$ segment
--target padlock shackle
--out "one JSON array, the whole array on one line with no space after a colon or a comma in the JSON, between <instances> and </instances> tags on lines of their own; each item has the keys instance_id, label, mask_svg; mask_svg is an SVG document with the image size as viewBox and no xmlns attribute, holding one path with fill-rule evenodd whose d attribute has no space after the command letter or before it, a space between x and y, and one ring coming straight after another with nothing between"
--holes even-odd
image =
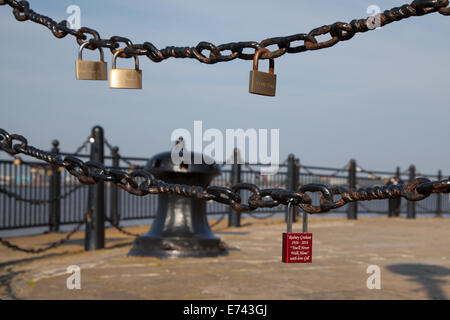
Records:
<instances>
[{"instance_id":1,"label":"padlock shackle","mask_svg":"<svg viewBox=\"0 0 450 320\"><path fill-rule=\"evenodd\" d=\"M308 213L304 211L303 212L302 227L302 231L303 233L307 233L308 231Z\"/></svg>"},{"instance_id":2,"label":"padlock shackle","mask_svg":"<svg viewBox=\"0 0 450 320\"><path fill-rule=\"evenodd\" d=\"M124 52L124 48L123 48L116 51L113 57L112 68L112 69L116 69L116 62L117 58L120 54ZM135 69L138 70L139 70L139 61L137 57L138 56L134 56L135 64Z\"/></svg>"},{"instance_id":3,"label":"padlock shackle","mask_svg":"<svg viewBox=\"0 0 450 320\"><path fill-rule=\"evenodd\" d=\"M292 233L292 228L295 211L296 206L292 204L295 202L294 201L293 197L292 199L289 199L287 207L288 214L287 221L287 233ZM308 213L304 211L303 210L302 225L302 232L307 234L308 230Z\"/></svg>"},{"instance_id":4,"label":"padlock shackle","mask_svg":"<svg viewBox=\"0 0 450 320\"><path fill-rule=\"evenodd\" d=\"M288 213L287 222L287 233L292 233L292 227L294 215L295 206L291 203L293 203L293 199L289 199L291 200L288 203L287 209Z\"/></svg>"},{"instance_id":5,"label":"padlock shackle","mask_svg":"<svg viewBox=\"0 0 450 320\"><path fill-rule=\"evenodd\" d=\"M253 70L258 72L259 58L262 53L270 53L270 51L268 49L264 48L261 48L257 49L254 55L253 64ZM271 58L269 60L269 73L274 74L274 64L275 66L274 60L275 59Z\"/></svg>"},{"instance_id":6,"label":"padlock shackle","mask_svg":"<svg viewBox=\"0 0 450 320\"><path fill-rule=\"evenodd\" d=\"M89 44L89 42L85 42L80 46L78 54L78 60L83 60L82 57L82 52L85 47ZM98 47L98 48L100 52L100 58L103 63L104 61L104 55L103 51L101 47Z\"/></svg>"}]
</instances>

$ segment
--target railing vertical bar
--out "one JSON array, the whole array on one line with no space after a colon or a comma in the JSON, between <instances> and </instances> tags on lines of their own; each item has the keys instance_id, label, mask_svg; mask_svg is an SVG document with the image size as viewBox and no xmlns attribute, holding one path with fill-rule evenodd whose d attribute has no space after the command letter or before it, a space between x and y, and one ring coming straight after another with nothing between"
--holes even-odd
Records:
<instances>
[{"instance_id":1,"label":"railing vertical bar","mask_svg":"<svg viewBox=\"0 0 450 320\"><path fill-rule=\"evenodd\" d=\"M408 201L407 204L407 218L410 219L415 219L416 217L416 207L415 202L411 201ZM409 168L409 182L411 182L415 179L415 175L416 169L414 165L411 165Z\"/></svg>"},{"instance_id":2,"label":"railing vertical bar","mask_svg":"<svg viewBox=\"0 0 450 320\"><path fill-rule=\"evenodd\" d=\"M17 167L18 166L14 165L14 177L12 185L13 185L13 192L16 193L18 192L17 187ZM17 206L16 207L17 202L13 202L14 206L14 210L13 210L9 213L12 214L12 224L15 228L17 225L17 215L12 213L15 212L16 212Z\"/></svg>"},{"instance_id":3,"label":"railing vertical bar","mask_svg":"<svg viewBox=\"0 0 450 320\"><path fill-rule=\"evenodd\" d=\"M28 180L29 176L29 166L24 166L25 173L26 179L26 186L25 193L27 198L29 199L33 198L31 196L31 180L32 179ZM29 211L30 209L30 204L26 203L28 204L23 204L25 205L24 216L24 225L30 225L29 217L30 217Z\"/></svg>"},{"instance_id":4,"label":"railing vertical bar","mask_svg":"<svg viewBox=\"0 0 450 320\"><path fill-rule=\"evenodd\" d=\"M7 206L6 201L7 197L3 195L2 194L2 199L3 215L2 219L3 221L2 228L5 228L6 226L6 220ZM1 171L3 176L5 177L3 183L2 181L2 185L6 185L6 164L8 163L2 163L1 166L2 170Z\"/></svg>"},{"instance_id":5,"label":"railing vertical bar","mask_svg":"<svg viewBox=\"0 0 450 320\"><path fill-rule=\"evenodd\" d=\"M33 171L30 170L31 184L32 188L31 189L31 194L33 198L37 199L41 199L42 198L38 198L36 184L38 180L36 178L36 174L35 176L36 171L35 170ZM36 209L40 206L30 206L30 220L33 225L36 225Z\"/></svg>"},{"instance_id":6,"label":"railing vertical bar","mask_svg":"<svg viewBox=\"0 0 450 320\"><path fill-rule=\"evenodd\" d=\"M442 217L442 198L441 194L436 194L436 216L438 217ZM441 180L442 178L442 172L440 169L438 172L438 180Z\"/></svg>"}]
</instances>

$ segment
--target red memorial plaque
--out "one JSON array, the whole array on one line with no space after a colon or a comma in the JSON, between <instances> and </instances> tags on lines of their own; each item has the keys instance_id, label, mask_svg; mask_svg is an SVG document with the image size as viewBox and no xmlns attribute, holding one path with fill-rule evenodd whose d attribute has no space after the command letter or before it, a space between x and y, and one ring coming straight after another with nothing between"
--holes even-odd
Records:
<instances>
[{"instance_id":1,"label":"red memorial plaque","mask_svg":"<svg viewBox=\"0 0 450 320\"><path fill-rule=\"evenodd\" d=\"M282 262L287 263L312 263L312 233L283 233L282 238L283 245L282 246Z\"/></svg>"}]
</instances>

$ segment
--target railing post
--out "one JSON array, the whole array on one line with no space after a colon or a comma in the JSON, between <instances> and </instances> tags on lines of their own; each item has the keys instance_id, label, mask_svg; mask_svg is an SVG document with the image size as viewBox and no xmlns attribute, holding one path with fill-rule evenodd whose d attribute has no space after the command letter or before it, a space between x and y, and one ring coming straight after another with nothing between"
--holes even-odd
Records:
<instances>
[{"instance_id":1,"label":"railing post","mask_svg":"<svg viewBox=\"0 0 450 320\"><path fill-rule=\"evenodd\" d=\"M111 183L109 184L110 190L110 214L111 220L113 225L118 226L119 224L119 199L118 188L115 184ZM120 160L118 150L119 152L119 147L114 147L111 151L111 156L113 157L112 162L112 167L117 169L118 167L119 169L119 162Z\"/></svg>"},{"instance_id":2,"label":"railing post","mask_svg":"<svg viewBox=\"0 0 450 320\"><path fill-rule=\"evenodd\" d=\"M287 184L286 189L292 191L296 191L298 187L299 175L299 170L298 161L293 154L289 154L287 162L288 162L287 173ZM285 222L288 223L289 215L288 208L286 205ZM293 222L297 222L297 214L294 214L293 218Z\"/></svg>"},{"instance_id":3,"label":"railing post","mask_svg":"<svg viewBox=\"0 0 450 320\"><path fill-rule=\"evenodd\" d=\"M353 159L350 160L350 165L348 171L348 180L349 188L354 189L356 189L357 179L357 174L356 169L357 171L356 161ZM350 202L348 205L347 218L350 220L356 220L357 218L357 203L355 202Z\"/></svg>"},{"instance_id":4,"label":"railing post","mask_svg":"<svg viewBox=\"0 0 450 320\"><path fill-rule=\"evenodd\" d=\"M398 207L395 213L396 216L399 217L400 217L401 213L401 205L402 199L400 196L398 199ZM396 172L397 183L400 184L402 183L401 176L401 168L399 167L397 167Z\"/></svg>"},{"instance_id":5,"label":"railing post","mask_svg":"<svg viewBox=\"0 0 450 320\"><path fill-rule=\"evenodd\" d=\"M437 193L436 196L436 202L437 200L436 207L436 217L442 217L442 197L440 193ZM438 172L438 180L442 180L442 172L440 169Z\"/></svg>"},{"instance_id":6,"label":"railing post","mask_svg":"<svg viewBox=\"0 0 450 320\"><path fill-rule=\"evenodd\" d=\"M399 197L400 198L390 199L388 201L388 216L391 217L398 217L400 216L401 204L401 198ZM400 175L401 177L400 167L397 167L396 169L395 182L391 183L393 184L399 184L400 182Z\"/></svg>"},{"instance_id":7,"label":"railing post","mask_svg":"<svg viewBox=\"0 0 450 320\"><path fill-rule=\"evenodd\" d=\"M233 152L233 161L231 175L231 184L233 185L241 182L241 164L237 163L239 162L239 151L236 147ZM241 225L241 213L234 210L230 207L228 223L229 228L230 227L240 227Z\"/></svg>"},{"instance_id":8,"label":"railing post","mask_svg":"<svg viewBox=\"0 0 450 320\"><path fill-rule=\"evenodd\" d=\"M89 186L89 192L88 203L89 215L86 223L85 242L85 249L86 251L104 248L105 240L104 219L105 221L105 197L104 182L100 182ZM104 139L103 128L97 126L92 129L93 142L91 144L91 152L90 159L97 162L104 163Z\"/></svg>"},{"instance_id":9,"label":"railing post","mask_svg":"<svg viewBox=\"0 0 450 320\"><path fill-rule=\"evenodd\" d=\"M407 206L407 219L415 219L416 217L416 206L414 201L408 201ZM414 165L411 165L409 168L409 182L411 182L415 180L415 173L416 169Z\"/></svg>"},{"instance_id":10,"label":"railing post","mask_svg":"<svg viewBox=\"0 0 450 320\"><path fill-rule=\"evenodd\" d=\"M52 173L50 178L49 199L52 200L49 204L49 232L55 232L59 231L60 219L60 206L61 184L61 174L57 165L52 165L51 169ZM57 154L59 153L59 140L53 140L52 142L53 148L52 146L51 152Z\"/></svg>"}]
</instances>

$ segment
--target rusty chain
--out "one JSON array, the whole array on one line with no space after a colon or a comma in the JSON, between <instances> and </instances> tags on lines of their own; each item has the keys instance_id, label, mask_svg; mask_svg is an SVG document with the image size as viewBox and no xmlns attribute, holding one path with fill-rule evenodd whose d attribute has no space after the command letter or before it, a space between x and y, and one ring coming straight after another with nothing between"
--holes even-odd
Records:
<instances>
[{"instance_id":1,"label":"rusty chain","mask_svg":"<svg viewBox=\"0 0 450 320\"><path fill-rule=\"evenodd\" d=\"M222 222L227 214L228 213L222 213L222 215L213 223L209 224L209 227L212 228L217 225L221 223L219 222Z\"/></svg>"},{"instance_id":2,"label":"rusty chain","mask_svg":"<svg viewBox=\"0 0 450 320\"><path fill-rule=\"evenodd\" d=\"M87 147L90 142L91 136L87 137L85 141L75 150L74 154L79 154L83 149L86 150L87 150Z\"/></svg>"},{"instance_id":3,"label":"rusty chain","mask_svg":"<svg viewBox=\"0 0 450 320\"><path fill-rule=\"evenodd\" d=\"M77 224L73 230L68 233L65 237L57 241L52 243L48 246L36 249L32 248L24 248L12 243L9 241L5 239L0 237L0 244L1 244L10 249L27 253L37 254L42 253L62 245L68 241L69 241L72 236L77 232L79 231L81 227L87 220L90 214L90 211L88 210L85 215L83 220Z\"/></svg>"},{"instance_id":4,"label":"rusty chain","mask_svg":"<svg viewBox=\"0 0 450 320\"><path fill-rule=\"evenodd\" d=\"M130 168L142 168L143 166L133 163L127 159L121 156L119 152L117 151L119 150L118 147L113 147L106 138L104 138L104 142L110 152L110 155L114 157L116 156L121 160L127 164Z\"/></svg>"},{"instance_id":5,"label":"rusty chain","mask_svg":"<svg viewBox=\"0 0 450 320\"><path fill-rule=\"evenodd\" d=\"M139 196L144 196L150 194L169 194L199 199L207 201L211 200L228 205L238 212L250 212L260 208L271 208L281 205L286 205L290 202L309 214L323 213L339 208L351 202L373 200L391 199L402 197L410 201L419 201L425 199L433 193L450 193L450 183L448 179L437 181L431 181L426 178L420 177L407 184L401 184L353 189L337 186L329 187L325 185L312 183L300 186L296 191L291 191L277 188L261 189L251 183L239 183L230 187L210 186L205 189L199 186L195 186L175 184L170 184L155 178L149 172L142 170L136 170L130 173L119 169L109 169L101 163L93 161L84 162L76 157L60 155L38 149L29 145L27 139L17 134L11 134L0 128L0 149L12 155L23 154L48 163L63 167L83 184L95 184L99 182L110 182L130 193ZM311 197L306 193L320 193L320 205L313 205ZM239 192L246 189L252 195L247 199L247 203L243 203ZM336 195L338 199L334 201Z\"/></svg>"},{"instance_id":6,"label":"rusty chain","mask_svg":"<svg viewBox=\"0 0 450 320\"><path fill-rule=\"evenodd\" d=\"M264 220L272 217L278 212L262 212L262 214L266 213L268 215L262 216L260 216L256 214L251 212L247 212L247 214L251 216L251 217L256 219L259 220Z\"/></svg>"},{"instance_id":7,"label":"rusty chain","mask_svg":"<svg viewBox=\"0 0 450 320\"><path fill-rule=\"evenodd\" d=\"M117 224L115 224L113 220L106 216L105 215L105 220L110 223L111 226L116 229L120 232L128 236L138 237L141 235L127 231L122 227Z\"/></svg>"},{"instance_id":8,"label":"rusty chain","mask_svg":"<svg viewBox=\"0 0 450 320\"><path fill-rule=\"evenodd\" d=\"M275 45L279 48L275 50L266 52L261 55L261 59L277 58L287 53L298 53L332 47L341 41L350 40L357 33L363 33L371 30L371 17L364 19L356 19L348 23L340 22L315 28L308 33L301 33L289 36L268 38L259 42L255 41L235 42L219 45L215 45L209 42L200 42L194 47L181 47L169 46L160 50L149 41L142 44L133 44L130 39L119 36L114 36L109 39L102 39L98 31L85 27L76 30L70 29L65 19L59 23L48 17L35 12L31 9L28 1L0 0L0 5L8 5L13 8L13 14L18 21L24 21L29 20L48 27L56 38L63 38L69 34L75 37L79 46L85 41L89 42L86 48L93 50L100 48L108 48L114 54L122 44L126 45L119 57L128 58L135 56L146 56L154 62L160 62L169 58L188 58L197 59L200 63L211 64L229 61L236 59L253 60L254 53L244 53L245 49L257 49ZM382 26L414 16L420 16L437 12L443 15L450 15L449 0L416 0L411 3L385 11L379 15L380 21L380 26ZM329 35L329 39L321 42L317 40L317 36ZM304 42L296 45L292 45L296 42ZM206 56L203 51L210 51ZM228 55L223 52L230 52Z\"/></svg>"},{"instance_id":9,"label":"rusty chain","mask_svg":"<svg viewBox=\"0 0 450 320\"><path fill-rule=\"evenodd\" d=\"M350 166L350 162L348 162L345 166L341 168L336 170L332 173L328 174L329 173L325 174L330 177L337 177L339 173L348 170L349 166ZM299 164L296 164L299 169L302 169L312 176L316 176L320 177L324 175L322 174L317 174L313 172L307 167L302 165L303 164L297 163Z\"/></svg>"},{"instance_id":10,"label":"rusty chain","mask_svg":"<svg viewBox=\"0 0 450 320\"><path fill-rule=\"evenodd\" d=\"M366 170L360 166L358 166L357 169L357 171L367 174L368 178L374 180L378 180L382 181L390 178L384 178L378 175L377 175L370 171Z\"/></svg>"},{"instance_id":11,"label":"rusty chain","mask_svg":"<svg viewBox=\"0 0 450 320\"><path fill-rule=\"evenodd\" d=\"M385 216L386 212L387 211L376 210L372 209L365 205L361 203L359 204L358 204L361 208L366 210L372 214L374 213L375 214L384 214Z\"/></svg>"},{"instance_id":12,"label":"rusty chain","mask_svg":"<svg viewBox=\"0 0 450 320\"><path fill-rule=\"evenodd\" d=\"M85 186L81 184L72 188L63 194L57 197L55 197L51 199L46 200L30 199L23 198L23 197L19 195L0 187L0 193L4 194L7 196L16 200L34 205L44 205L58 201L64 199L82 187L84 187Z\"/></svg>"}]
</instances>

